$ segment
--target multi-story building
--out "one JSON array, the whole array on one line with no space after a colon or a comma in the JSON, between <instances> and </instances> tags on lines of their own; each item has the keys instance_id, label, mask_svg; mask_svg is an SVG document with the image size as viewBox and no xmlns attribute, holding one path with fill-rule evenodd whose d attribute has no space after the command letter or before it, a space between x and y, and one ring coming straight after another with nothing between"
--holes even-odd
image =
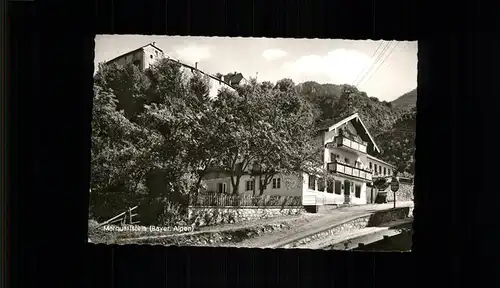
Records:
<instances>
[{"instance_id":1,"label":"multi-story building","mask_svg":"<svg viewBox=\"0 0 500 288\"><path fill-rule=\"evenodd\" d=\"M135 65L142 71L143 71L160 59L164 58L164 53L162 49L158 48L155 44L155 41L139 48L118 56L106 62L106 64L111 64L126 65L130 63Z\"/></svg>"},{"instance_id":2,"label":"multi-story building","mask_svg":"<svg viewBox=\"0 0 500 288\"><path fill-rule=\"evenodd\" d=\"M334 180L325 181L317 175L311 175L304 173L300 175L276 175L264 190L264 195L278 195L301 196L304 206L315 208L322 205L341 204L351 203L356 204L366 204L374 197L367 192L367 186L378 177L391 176L394 170L394 166L375 157L381 152L357 113L350 116L319 131L316 139L324 145L323 156L324 168L332 174ZM214 171L204 178L206 190L215 192L232 193L231 177L220 171ZM249 168L241 178L238 189L239 193L252 194L258 193L260 181L254 177Z\"/></svg>"},{"instance_id":3,"label":"multi-story building","mask_svg":"<svg viewBox=\"0 0 500 288\"><path fill-rule=\"evenodd\" d=\"M211 85L210 96L215 97L220 89L224 87L233 89L235 85L239 85L246 82L246 80L241 73L234 72L225 75L215 76L198 69L198 63L191 65L184 63L169 56L164 53L163 50L157 47L155 42L153 42L118 56L106 62L107 65L114 64L124 66L131 63L137 66L142 71L147 69L157 61L164 58L172 60L181 65L187 72L197 72L207 77Z\"/></svg>"}]
</instances>

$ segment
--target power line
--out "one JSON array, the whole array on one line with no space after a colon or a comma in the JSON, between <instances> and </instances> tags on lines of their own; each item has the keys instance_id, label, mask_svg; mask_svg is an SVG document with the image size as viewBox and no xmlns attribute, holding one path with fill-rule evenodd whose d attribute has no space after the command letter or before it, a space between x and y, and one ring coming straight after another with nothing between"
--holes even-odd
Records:
<instances>
[{"instance_id":1,"label":"power line","mask_svg":"<svg viewBox=\"0 0 500 288\"><path fill-rule=\"evenodd\" d=\"M390 41L388 42L382 42L384 45L382 49L374 61L372 61L368 67L368 68L358 80L355 84L355 86L358 86L359 84L373 68L374 65L378 65L377 64L380 60L391 42Z\"/></svg>"},{"instance_id":2,"label":"power line","mask_svg":"<svg viewBox=\"0 0 500 288\"><path fill-rule=\"evenodd\" d=\"M371 64L376 55L379 50L384 43L382 40L377 47L375 51L371 57L371 61L364 67L363 68L355 79L352 83L353 87L354 85L354 84L366 70L366 69L370 67L370 62Z\"/></svg>"},{"instance_id":3,"label":"power line","mask_svg":"<svg viewBox=\"0 0 500 288\"><path fill-rule=\"evenodd\" d=\"M375 61L370 67L370 68L356 84L355 86L359 86L360 83L363 82L366 77L370 72L373 68L374 67L379 63L381 58L382 58L392 42L393 41L388 41L390 42L387 42L382 51L379 55Z\"/></svg>"},{"instance_id":4,"label":"power line","mask_svg":"<svg viewBox=\"0 0 500 288\"><path fill-rule=\"evenodd\" d=\"M394 46L393 46L389 52L380 63L380 65L378 65L372 74L368 77L364 83L367 83L383 64L393 52L396 47L398 46L399 42L396 42ZM358 83L358 85L362 83L364 81L360 81L360 83Z\"/></svg>"},{"instance_id":5,"label":"power line","mask_svg":"<svg viewBox=\"0 0 500 288\"><path fill-rule=\"evenodd\" d=\"M397 46L398 45L402 48L398 49L399 52L403 52L405 49L406 48L408 47L410 42L402 42L405 44L401 45L400 46L401 42L398 42ZM391 67L391 66L393 62L389 62L387 66L386 66L387 68Z\"/></svg>"}]
</instances>

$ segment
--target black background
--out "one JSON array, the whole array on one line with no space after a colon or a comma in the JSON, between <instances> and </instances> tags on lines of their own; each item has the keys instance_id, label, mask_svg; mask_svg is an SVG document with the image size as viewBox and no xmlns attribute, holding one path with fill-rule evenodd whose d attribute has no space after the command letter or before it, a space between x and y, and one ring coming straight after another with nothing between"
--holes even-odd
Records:
<instances>
[{"instance_id":1,"label":"black background","mask_svg":"<svg viewBox=\"0 0 500 288\"><path fill-rule=\"evenodd\" d=\"M170 287L315 287L384 287L388 286L411 287L498 287L497 218L498 188L497 163L498 99L496 71L498 66L498 42L495 9L480 1L445 3L418 1L344 1L242 1L174 0L154 1L43 1L7 3L6 78L2 86L7 89L5 151L7 159L3 184L7 182L6 207L7 230L3 235L8 244L5 248L8 287ZM418 98L414 241L412 253L381 253L143 246L110 246L87 244L88 197L94 34L155 34L166 35L282 37L405 40L418 40Z\"/></svg>"}]
</instances>

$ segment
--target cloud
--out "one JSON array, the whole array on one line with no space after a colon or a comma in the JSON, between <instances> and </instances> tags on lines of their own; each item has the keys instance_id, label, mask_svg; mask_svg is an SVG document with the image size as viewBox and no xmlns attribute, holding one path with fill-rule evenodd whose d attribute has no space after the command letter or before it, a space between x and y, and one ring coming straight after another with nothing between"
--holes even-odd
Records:
<instances>
[{"instance_id":1,"label":"cloud","mask_svg":"<svg viewBox=\"0 0 500 288\"><path fill-rule=\"evenodd\" d=\"M282 68L289 73L291 77L296 78L300 81L310 80L319 82L326 81L337 84L351 84L362 71L366 67L372 63L371 57L365 54L352 50L338 49L331 51L325 55L307 55L300 58L293 62L288 62L284 64Z\"/></svg>"},{"instance_id":2,"label":"cloud","mask_svg":"<svg viewBox=\"0 0 500 288\"><path fill-rule=\"evenodd\" d=\"M266 60L270 61L278 59L286 56L287 54L287 52L279 49L268 49L264 51L263 51L262 55Z\"/></svg>"},{"instance_id":3,"label":"cloud","mask_svg":"<svg viewBox=\"0 0 500 288\"><path fill-rule=\"evenodd\" d=\"M212 47L208 46L201 46L190 44L192 45L185 46L181 48L176 49L175 52L176 53L179 60L187 62L186 64L193 64L197 62L211 58L212 54L211 53Z\"/></svg>"}]
</instances>

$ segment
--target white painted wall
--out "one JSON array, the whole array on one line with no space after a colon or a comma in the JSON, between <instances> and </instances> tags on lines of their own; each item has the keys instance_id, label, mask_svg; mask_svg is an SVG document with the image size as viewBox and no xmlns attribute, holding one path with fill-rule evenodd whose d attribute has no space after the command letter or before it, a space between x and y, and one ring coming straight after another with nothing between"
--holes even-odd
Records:
<instances>
[{"instance_id":1,"label":"white painted wall","mask_svg":"<svg viewBox=\"0 0 500 288\"><path fill-rule=\"evenodd\" d=\"M309 189L309 175L304 173L303 175L304 183L302 188L303 200L303 205L324 205L343 204L345 201L345 195L344 191L345 187L341 189L341 194L335 194L335 185L333 193L328 193L326 187L324 192L318 191L318 185L316 180L315 190ZM341 176L338 176L334 179L344 183L345 180L349 180L351 184L350 203L355 204L367 204L366 193L366 183L359 181L354 181L350 179L345 178ZM355 190L354 185L360 185L361 189L360 196L355 198Z\"/></svg>"},{"instance_id":2,"label":"white painted wall","mask_svg":"<svg viewBox=\"0 0 500 288\"><path fill-rule=\"evenodd\" d=\"M227 87L227 85L222 83L222 82L217 81L211 78L208 79L210 79L210 83L211 87L210 92L209 94L211 98L215 98L217 95L219 90L223 87Z\"/></svg>"},{"instance_id":3,"label":"white painted wall","mask_svg":"<svg viewBox=\"0 0 500 288\"><path fill-rule=\"evenodd\" d=\"M377 166L377 173L374 173L374 176L392 176L392 171L396 170L395 169L395 168L380 161L379 160L368 157L367 158L367 167L369 167L369 163L372 163L372 168L374 168L375 163ZM383 167L382 168L382 174L379 173L379 167ZM384 172L383 168L385 167L386 169L386 174L383 173Z\"/></svg>"},{"instance_id":4,"label":"white painted wall","mask_svg":"<svg viewBox=\"0 0 500 288\"><path fill-rule=\"evenodd\" d=\"M140 60L139 69L143 70L147 69L151 65L160 59L164 57L164 53L151 46L146 46L128 55L118 58L112 62L119 65L124 66L130 63L132 63L136 60ZM153 58L150 57L153 56Z\"/></svg>"},{"instance_id":5,"label":"white painted wall","mask_svg":"<svg viewBox=\"0 0 500 288\"><path fill-rule=\"evenodd\" d=\"M162 52L155 48L151 46L147 46L142 49L143 53L143 70L147 69L153 64L157 61L163 58L164 56L163 52Z\"/></svg>"},{"instance_id":6,"label":"white painted wall","mask_svg":"<svg viewBox=\"0 0 500 288\"><path fill-rule=\"evenodd\" d=\"M368 168L368 164L366 155L358 155L354 152L349 151L345 149L339 148L325 148L324 152L325 154L324 158L325 164L325 169L327 163L332 161L335 159L331 159L331 153L334 153L340 156L340 160L345 161L345 157L349 159L349 163L354 166L355 161L360 161L362 164L362 168L364 167ZM334 141L334 137L338 136L338 130L337 129L325 132L325 139L324 144Z\"/></svg>"},{"instance_id":7,"label":"white painted wall","mask_svg":"<svg viewBox=\"0 0 500 288\"><path fill-rule=\"evenodd\" d=\"M266 188L263 195L269 195L292 196L301 196L302 187L300 178L294 175L278 175L273 178L280 178L280 188L274 189L272 187L272 179L270 184ZM226 177L224 178L218 178L203 180L203 182L206 186L206 191L217 191L218 183L226 183L227 187L227 193L233 193L233 188L231 182L231 178ZM254 191L246 191L246 181L255 180L255 191L256 195L260 195L258 178L256 179L248 175L243 175L240 180L239 187L239 194L253 195Z\"/></svg>"}]
</instances>

